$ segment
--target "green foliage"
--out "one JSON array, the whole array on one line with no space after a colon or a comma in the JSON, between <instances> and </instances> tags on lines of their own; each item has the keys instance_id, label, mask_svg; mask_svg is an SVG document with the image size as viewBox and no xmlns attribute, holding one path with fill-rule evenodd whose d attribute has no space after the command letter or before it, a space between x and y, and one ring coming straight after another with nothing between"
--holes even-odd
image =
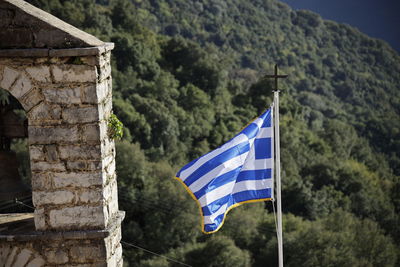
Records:
<instances>
[{"instance_id":1,"label":"green foliage","mask_svg":"<svg viewBox=\"0 0 400 267\"><path fill-rule=\"evenodd\" d=\"M368 219L359 219L352 215L339 209L334 211L328 216L320 218L315 221L307 221L295 216L291 215L284 216L284 222L283 229L285 244L285 251L284 258L285 266L395 266L397 256L395 246L390 238L386 236L376 223ZM266 261L272 266L277 265L276 248L277 244L274 238L270 239L275 233L269 234L267 232L261 232L257 246L259 249L255 258L255 262L253 266L265 266ZM274 222L270 219L262 224L266 228L273 226Z\"/></svg>"},{"instance_id":2,"label":"green foliage","mask_svg":"<svg viewBox=\"0 0 400 267\"><path fill-rule=\"evenodd\" d=\"M276 62L289 77L281 85L281 143L284 221L285 261L287 266L396 266L399 253L400 192L400 91L400 56L382 41L369 38L349 26L323 20L310 11L295 11L275 0L177 1L81 0L29 0L35 4L74 25L116 45L113 54L114 111L126 127L117 131L125 134L122 141L117 142L117 162L120 208L127 212L123 227L123 239L195 266L276 266L276 242L274 221L270 204L245 205L231 211L222 230L211 237L200 235L197 207L180 185L171 179L182 165L218 146L230 138L271 103L272 83L262 77L262 73L270 72ZM126 248L124 254L126 264L134 266L174 266L174 264L136 249Z\"/></svg>"},{"instance_id":3,"label":"green foliage","mask_svg":"<svg viewBox=\"0 0 400 267\"><path fill-rule=\"evenodd\" d=\"M286 266L393 266L396 262L396 254L395 247L390 239L384 235L382 231L377 224L367 219L359 220L352 215L339 210L334 212L328 217L316 221L311 223L306 227L297 232L295 238L286 243Z\"/></svg>"},{"instance_id":4,"label":"green foliage","mask_svg":"<svg viewBox=\"0 0 400 267\"><path fill-rule=\"evenodd\" d=\"M0 105L5 105L9 104L9 93L6 91L0 88Z\"/></svg>"},{"instance_id":5,"label":"green foliage","mask_svg":"<svg viewBox=\"0 0 400 267\"><path fill-rule=\"evenodd\" d=\"M118 118L115 114L111 114L108 120L108 134L111 139L113 139L120 140L123 136L123 130L124 126L123 124Z\"/></svg>"},{"instance_id":6,"label":"green foliage","mask_svg":"<svg viewBox=\"0 0 400 267\"><path fill-rule=\"evenodd\" d=\"M242 250L236 246L234 242L230 238L223 236L216 236L209 239L201 246L192 250L187 252L185 256L185 259L187 263L193 266L206 266L215 267L219 266L232 267L246 267L250 266L250 256L248 251Z\"/></svg>"}]
</instances>

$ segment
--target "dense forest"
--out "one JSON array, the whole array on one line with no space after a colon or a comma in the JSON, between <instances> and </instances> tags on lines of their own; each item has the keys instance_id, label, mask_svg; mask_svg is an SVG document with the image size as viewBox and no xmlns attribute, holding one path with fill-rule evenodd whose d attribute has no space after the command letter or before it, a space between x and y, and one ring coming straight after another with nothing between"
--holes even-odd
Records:
<instances>
[{"instance_id":1,"label":"dense forest","mask_svg":"<svg viewBox=\"0 0 400 267\"><path fill-rule=\"evenodd\" d=\"M120 209L127 211L123 225L123 240L193 266L277 266L277 246L274 219L271 202L245 205L230 211L223 228L214 235L202 235L196 205L181 185L172 179L178 169L191 160L219 146L230 138L271 103L271 83L262 77L273 70L276 63L290 77L281 83L281 131L285 266L400 266L400 56L388 45L382 41L370 38L349 26L324 20L310 11L293 11L286 5L275 0L201 0L195 1L171 0L28 0L33 4L104 41L114 42L113 65L114 112L125 125L123 139L117 143L117 163ZM127 246L123 249L126 266L178 266L164 258Z\"/></svg>"}]
</instances>

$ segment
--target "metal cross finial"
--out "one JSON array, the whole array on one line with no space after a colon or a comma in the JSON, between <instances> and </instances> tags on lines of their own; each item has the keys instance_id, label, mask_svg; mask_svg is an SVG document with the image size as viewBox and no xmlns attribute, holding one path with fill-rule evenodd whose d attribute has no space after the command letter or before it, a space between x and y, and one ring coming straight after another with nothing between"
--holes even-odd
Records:
<instances>
[{"instance_id":1,"label":"metal cross finial","mask_svg":"<svg viewBox=\"0 0 400 267\"><path fill-rule=\"evenodd\" d=\"M266 78L274 78L275 86L274 91L279 91L278 86L278 79L281 78L285 78L289 76L287 75L278 75L278 67L279 66L275 65L275 73L272 75L265 75Z\"/></svg>"}]
</instances>

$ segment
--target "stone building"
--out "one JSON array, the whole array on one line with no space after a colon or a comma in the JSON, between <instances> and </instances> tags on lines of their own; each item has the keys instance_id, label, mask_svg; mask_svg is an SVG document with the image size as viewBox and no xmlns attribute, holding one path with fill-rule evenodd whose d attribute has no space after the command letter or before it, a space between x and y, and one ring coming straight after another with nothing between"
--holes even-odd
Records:
<instances>
[{"instance_id":1,"label":"stone building","mask_svg":"<svg viewBox=\"0 0 400 267\"><path fill-rule=\"evenodd\" d=\"M124 213L118 210L117 187L115 169L115 143L108 137L107 122L112 110L112 88L110 54L113 47L113 43L105 43L86 33L21 0L0 0L0 88L6 90L20 102L26 113L28 120L28 139L32 180L32 198L35 210L33 216L28 214L9 220L7 224L0 225L0 266L122 266L121 223ZM17 224L25 227L12 227Z\"/></svg>"}]
</instances>

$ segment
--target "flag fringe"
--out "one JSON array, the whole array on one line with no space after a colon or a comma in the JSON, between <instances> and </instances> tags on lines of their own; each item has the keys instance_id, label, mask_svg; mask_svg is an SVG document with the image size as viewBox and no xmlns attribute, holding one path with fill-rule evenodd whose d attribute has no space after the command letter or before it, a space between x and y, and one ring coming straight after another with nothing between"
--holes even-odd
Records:
<instances>
[{"instance_id":1,"label":"flag fringe","mask_svg":"<svg viewBox=\"0 0 400 267\"><path fill-rule=\"evenodd\" d=\"M226 216L229 212L231 210L234 208L246 203L251 203L269 201L273 200L273 198L254 199L245 201L239 202L229 207L225 213L223 219L221 223L216 230L215 230L208 232L205 231L204 220L204 216L202 210L201 205L198 200L184 182L178 177L174 177L174 179L178 180L189 194L195 201L199 210L201 217L200 216L201 224L201 231L205 234L211 234L216 232L223 226Z\"/></svg>"}]
</instances>

